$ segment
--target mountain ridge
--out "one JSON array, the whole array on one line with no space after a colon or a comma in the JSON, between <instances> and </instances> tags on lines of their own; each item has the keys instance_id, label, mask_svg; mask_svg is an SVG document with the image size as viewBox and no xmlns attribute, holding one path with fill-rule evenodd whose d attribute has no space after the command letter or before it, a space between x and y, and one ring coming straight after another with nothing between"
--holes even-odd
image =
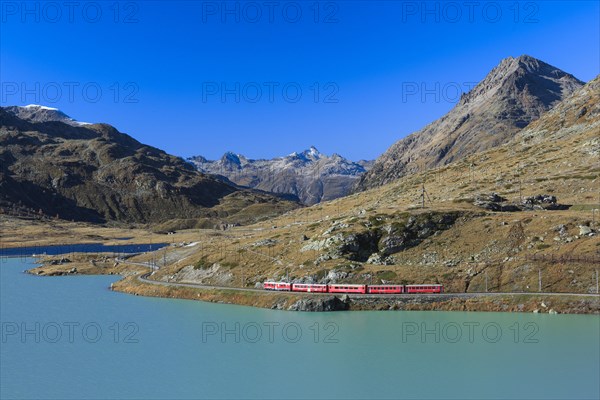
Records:
<instances>
[{"instance_id":1,"label":"mountain ridge","mask_svg":"<svg viewBox=\"0 0 600 400\"><path fill-rule=\"evenodd\" d=\"M455 106L446 114L419 130L396 142L376 160L371 170L362 176L356 187L359 191L385 184L405 175L448 164L469 155L497 146L510 140L515 134L584 84L572 75L528 55L524 55L516 58L510 57L504 59L495 67L468 93L463 94Z\"/></svg>"},{"instance_id":2,"label":"mountain ridge","mask_svg":"<svg viewBox=\"0 0 600 400\"><path fill-rule=\"evenodd\" d=\"M51 113L21 114L30 121L20 118L12 112L0 107L0 207L17 212L21 210L35 211L47 216L94 222L159 223L174 219L188 220L187 224L206 226L223 223L247 223L264 216L296 207L293 203L263 192L242 189L199 172L183 159L142 143L107 124L78 125L55 120L66 114L50 108Z\"/></svg>"},{"instance_id":3,"label":"mountain ridge","mask_svg":"<svg viewBox=\"0 0 600 400\"><path fill-rule=\"evenodd\" d=\"M344 196L349 194L360 175L366 172L372 163L367 161L353 162L335 153L330 156L323 154L314 145L301 152L294 152L285 156L268 159L250 159L240 154L228 151L218 160L209 160L201 156L187 158L202 172L222 176L238 185L262 190L275 193L290 194L298 197L302 203L310 205Z\"/></svg>"},{"instance_id":4,"label":"mountain ridge","mask_svg":"<svg viewBox=\"0 0 600 400\"><path fill-rule=\"evenodd\" d=\"M35 104L31 104L26 106L10 106L4 107L4 110L20 118L30 122L52 122L50 121L61 122L75 126L90 125L90 123L78 121L72 118L60 110L59 109Z\"/></svg>"}]
</instances>

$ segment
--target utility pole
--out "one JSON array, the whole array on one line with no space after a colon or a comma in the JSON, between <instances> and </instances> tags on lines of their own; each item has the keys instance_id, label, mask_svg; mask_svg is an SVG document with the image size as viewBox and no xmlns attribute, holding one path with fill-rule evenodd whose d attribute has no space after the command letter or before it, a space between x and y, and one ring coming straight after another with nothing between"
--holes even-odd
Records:
<instances>
[{"instance_id":1,"label":"utility pole","mask_svg":"<svg viewBox=\"0 0 600 400\"><path fill-rule=\"evenodd\" d=\"M487 269L485 272L485 291L488 292L488 278Z\"/></svg>"},{"instance_id":2,"label":"utility pole","mask_svg":"<svg viewBox=\"0 0 600 400\"><path fill-rule=\"evenodd\" d=\"M542 292L542 274L541 269L538 270L539 274L539 278L538 276L539 284L539 292Z\"/></svg>"},{"instance_id":3,"label":"utility pole","mask_svg":"<svg viewBox=\"0 0 600 400\"><path fill-rule=\"evenodd\" d=\"M521 204L523 200L522 193L522 188L521 171L519 166L518 176L519 180L519 196L520 202Z\"/></svg>"},{"instance_id":4,"label":"utility pole","mask_svg":"<svg viewBox=\"0 0 600 400\"><path fill-rule=\"evenodd\" d=\"M599 294L600 294L599 279L599 273L598 269L595 270L596 282L596 293Z\"/></svg>"},{"instance_id":5,"label":"utility pole","mask_svg":"<svg viewBox=\"0 0 600 400\"><path fill-rule=\"evenodd\" d=\"M475 180L474 167L473 169L474 165L475 164L471 163L469 164L470 174L470 180L473 184Z\"/></svg>"},{"instance_id":6,"label":"utility pole","mask_svg":"<svg viewBox=\"0 0 600 400\"><path fill-rule=\"evenodd\" d=\"M516 178L518 178L519 192L519 201L521 204L523 199L522 194L522 183L521 174L522 172L521 163L519 162L515 175L512 175Z\"/></svg>"},{"instance_id":7,"label":"utility pole","mask_svg":"<svg viewBox=\"0 0 600 400\"><path fill-rule=\"evenodd\" d=\"M427 197L427 199L431 204L431 200L425 188L424 181L425 183L425 177L423 177L422 186L422 192L420 196L421 200L422 208L425 208L425 200Z\"/></svg>"}]
</instances>

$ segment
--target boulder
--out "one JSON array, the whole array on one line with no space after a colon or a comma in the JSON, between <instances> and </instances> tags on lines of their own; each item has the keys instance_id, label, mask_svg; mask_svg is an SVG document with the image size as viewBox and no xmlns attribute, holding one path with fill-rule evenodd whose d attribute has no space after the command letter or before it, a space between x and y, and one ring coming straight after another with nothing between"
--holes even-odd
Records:
<instances>
[{"instance_id":1,"label":"boulder","mask_svg":"<svg viewBox=\"0 0 600 400\"><path fill-rule=\"evenodd\" d=\"M560 224L554 228L555 231L559 233L560 236L564 236L566 235L568 231L566 225L562 224Z\"/></svg>"},{"instance_id":2,"label":"boulder","mask_svg":"<svg viewBox=\"0 0 600 400\"><path fill-rule=\"evenodd\" d=\"M492 202L496 203L503 202L507 201L507 199L494 192L493 193L483 194L481 194L477 195L475 201L486 202Z\"/></svg>"},{"instance_id":3,"label":"boulder","mask_svg":"<svg viewBox=\"0 0 600 400\"><path fill-rule=\"evenodd\" d=\"M580 236L584 236L589 235L593 233L593 231L589 226L581 225L579 227L580 232L579 233Z\"/></svg>"},{"instance_id":4,"label":"boulder","mask_svg":"<svg viewBox=\"0 0 600 400\"><path fill-rule=\"evenodd\" d=\"M267 238L269 239L265 239L258 241L253 244L253 247L259 247L266 246L270 247L275 245L277 242L278 241L273 239Z\"/></svg>"},{"instance_id":5,"label":"boulder","mask_svg":"<svg viewBox=\"0 0 600 400\"><path fill-rule=\"evenodd\" d=\"M496 193L490 193L486 194L480 194L475 197L473 204L476 206L492 211L503 211L501 203L505 202L507 199L501 196Z\"/></svg>"}]
</instances>

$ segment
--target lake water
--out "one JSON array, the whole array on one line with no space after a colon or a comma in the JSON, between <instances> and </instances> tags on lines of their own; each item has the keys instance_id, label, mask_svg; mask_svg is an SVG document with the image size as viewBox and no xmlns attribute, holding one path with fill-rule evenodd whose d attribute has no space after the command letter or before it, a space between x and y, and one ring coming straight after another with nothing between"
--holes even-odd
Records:
<instances>
[{"instance_id":1,"label":"lake water","mask_svg":"<svg viewBox=\"0 0 600 400\"><path fill-rule=\"evenodd\" d=\"M151 251L159 249L167 245L166 243L150 244L132 244L110 245L105 245L101 243L82 243L78 244L61 245L47 246L38 246L14 248L0 248L0 257L23 257L42 254L51 255L67 254L77 252L92 252L115 253L138 253ZM124 240L129 238L120 238Z\"/></svg>"},{"instance_id":2,"label":"lake water","mask_svg":"<svg viewBox=\"0 0 600 400\"><path fill-rule=\"evenodd\" d=\"M0 265L0 318L2 322L0 385L0 398L58 399L135 398L159 399L176 398L312 398L360 398L553 399L598 399L600 395L600 316L487 313L404 312L295 313L180 300L147 298L112 292L107 287L118 278L113 276L78 276L40 277L23 274L23 270L33 266L33 258L3 259Z\"/></svg>"}]
</instances>

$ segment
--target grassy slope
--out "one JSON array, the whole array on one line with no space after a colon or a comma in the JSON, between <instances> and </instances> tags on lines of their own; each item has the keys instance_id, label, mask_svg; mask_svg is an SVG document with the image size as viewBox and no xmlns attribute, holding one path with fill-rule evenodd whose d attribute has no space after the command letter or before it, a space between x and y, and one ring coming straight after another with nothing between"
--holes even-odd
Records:
<instances>
[{"instance_id":1,"label":"grassy slope","mask_svg":"<svg viewBox=\"0 0 600 400\"><path fill-rule=\"evenodd\" d=\"M484 289L486 273L489 289L494 291L537 290L538 269L542 269L545 291L588 292L594 288L593 272L597 267L589 263L573 262L559 263L528 261L524 258L535 254L583 256L596 256L600 248L599 236L577 238L580 225L592 223L591 209L598 206L600 163L594 149L595 129L584 129L578 133L549 142L543 141L533 144L513 143L473 156L442 168L407 177L384 187L285 214L263 223L221 232L198 231L194 236L202 245L195 253L164 270L163 279L190 280L190 274L174 275L186 266L196 265L196 269L209 271L195 279L200 282L239 285L243 280L247 287L268 278L278 278L289 274L291 279L313 274L319 277L331 269L356 270L353 280L370 279L367 274L373 275L373 283L381 277L398 282L442 282L452 291L475 291ZM395 265L373 265L341 259L314 263L322 251L299 251L307 242L302 235L314 240L327 238L324 232L337 221L350 225L341 231L364 231L367 224L376 216L386 220L434 210L441 213L453 211L473 212L449 229L427 239L415 247L397 254ZM520 197L544 193L556 195L561 203L576 205L571 210L504 213L484 212L471 204L471 200L477 193L496 192L516 202ZM418 204L423 179L431 200L423 211ZM560 235L553 230L558 224L565 224L570 242L553 240ZM261 241L272 240L272 245L260 245Z\"/></svg>"}]
</instances>

